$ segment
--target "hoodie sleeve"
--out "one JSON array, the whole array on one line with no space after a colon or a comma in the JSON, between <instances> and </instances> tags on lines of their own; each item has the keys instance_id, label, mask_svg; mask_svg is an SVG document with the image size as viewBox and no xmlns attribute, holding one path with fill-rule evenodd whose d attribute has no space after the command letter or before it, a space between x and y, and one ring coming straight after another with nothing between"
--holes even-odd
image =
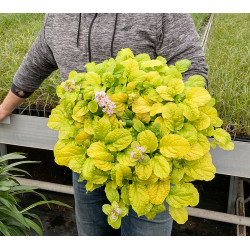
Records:
<instances>
[{"instance_id":1,"label":"hoodie sleeve","mask_svg":"<svg viewBox=\"0 0 250 250\"><path fill-rule=\"evenodd\" d=\"M191 61L191 65L187 71L183 73L183 80L185 81L192 75L201 75L206 79L206 88L208 84L208 66L204 60L205 56L200 42L200 38L196 30L194 23L190 14L171 13L169 14L162 14L158 21L157 26L157 33L158 43L156 48L156 52L158 56L162 56L167 59L167 63L170 65L174 65L176 61L183 59L188 59Z\"/></svg>"},{"instance_id":2,"label":"hoodie sleeve","mask_svg":"<svg viewBox=\"0 0 250 250\"><path fill-rule=\"evenodd\" d=\"M46 42L45 35L45 28L46 20L47 16L45 16L45 20L43 26L39 32L37 37L26 55L23 60L20 66L14 76L12 85L11 90L14 94L20 97L26 97L30 96L42 83L54 70L58 69L58 67L51 50ZM21 89L22 95L20 96L18 93Z\"/></svg>"}]
</instances>

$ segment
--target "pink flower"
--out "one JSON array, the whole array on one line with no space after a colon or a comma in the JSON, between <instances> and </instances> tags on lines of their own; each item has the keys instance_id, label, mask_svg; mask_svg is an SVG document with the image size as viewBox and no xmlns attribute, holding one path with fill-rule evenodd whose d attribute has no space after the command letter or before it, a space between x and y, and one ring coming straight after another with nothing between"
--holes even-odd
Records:
<instances>
[{"instance_id":1,"label":"pink flower","mask_svg":"<svg viewBox=\"0 0 250 250\"><path fill-rule=\"evenodd\" d=\"M131 157L131 158L136 159L140 162L146 157L142 154L146 151L145 150L143 147L137 146L135 147L134 147L133 151L130 153Z\"/></svg>"},{"instance_id":2,"label":"pink flower","mask_svg":"<svg viewBox=\"0 0 250 250\"><path fill-rule=\"evenodd\" d=\"M116 107L115 103L110 100L109 97L110 96L107 96L105 91L100 91L102 92L96 92L95 95L94 101L98 102L99 107L105 107L101 110L104 112L108 112L107 113L110 117L114 112L114 110Z\"/></svg>"},{"instance_id":3,"label":"pink flower","mask_svg":"<svg viewBox=\"0 0 250 250\"><path fill-rule=\"evenodd\" d=\"M98 102L103 98L107 95L106 94L105 91L100 91L102 92L96 92L95 95L95 99L93 99L97 102Z\"/></svg>"},{"instance_id":4,"label":"pink flower","mask_svg":"<svg viewBox=\"0 0 250 250\"><path fill-rule=\"evenodd\" d=\"M130 151L131 158L135 159L134 158L134 156L135 152L133 150L131 153Z\"/></svg>"},{"instance_id":5,"label":"pink flower","mask_svg":"<svg viewBox=\"0 0 250 250\"><path fill-rule=\"evenodd\" d=\"M110 101L108 98L108 96L106 96L100 99L102 100L99 101L99 105L100 107L104 107L108 101Z\"/></svg>"},{"instance_id":6,"label":"pink flower","mask_svg":"<svg viewBox=\"0 0 250 250\"><path fill-rule=\"evenodd\" d=\"M139 150L143 153L145 152L145 149L142 147L136 146L135 148Z\"/></svg>"},{"instance_id":7,"label":"pink flower","mask_svg":"<svg viewBox=\"0 0 250 250\"><path fill-rule=\"evenodd\" d=\"M110 117L114 112L114 110L112 109L108 109L107 112L107 113Z\"/></svg>"},{"instance_id":8,"label":"pink flower","mask_svg":"<svg viewBox=\"0 0 250 250\"><path fill-rule=\"evenodd\" d=\"M121 212L118 207L116 210L116 212L119 216L121 213Z\"/></svg>"},{"instance_id":9,"label":"pink flower","mask_svg":"<svg viewBox=\"0 0 250 250\"><path fill-rule=\"evenodd\" d=\"M144 154L140 159L137 160L140 162L145 158Z\"/></svg>"}]
</instances>

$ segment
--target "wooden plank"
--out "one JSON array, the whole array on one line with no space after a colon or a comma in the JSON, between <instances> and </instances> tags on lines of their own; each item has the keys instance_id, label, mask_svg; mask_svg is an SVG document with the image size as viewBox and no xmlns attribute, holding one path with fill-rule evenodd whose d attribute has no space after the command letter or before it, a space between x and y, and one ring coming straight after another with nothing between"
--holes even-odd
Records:
<instances>
[{"instance_id":1,"label":"wooden plank","mask_svg":"<svg viewBox=\"0 0 250 250\"><path fill-rule=\"evenodd\" d=\"M58 131L51 130L47 126L48 118L40 117L36 117L21 115L10 115L10 124L0 124L0 143L30 147L51 150L53 150L54 146L58 139ZM250 143L246 142L234 141L235 147L234 151L227 151L223 150L217 146L216 149L211 149L211 154L213 159L213 163L217 169L217 173L222 174L250 178Z\"/></svg>"}]
</instances>

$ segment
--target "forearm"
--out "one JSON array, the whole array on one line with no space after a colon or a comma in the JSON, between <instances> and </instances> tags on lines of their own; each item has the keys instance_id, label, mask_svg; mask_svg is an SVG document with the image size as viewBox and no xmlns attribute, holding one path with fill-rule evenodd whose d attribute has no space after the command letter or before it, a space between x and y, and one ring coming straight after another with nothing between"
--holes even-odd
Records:
<instances>
[{"instance_id":1,"label":"forearm","mask_svg":"<svg viewBox=\"0 0 250 250\"><path fill-rule=\"evenodd\" d=\"M9 91L9 92L2 103L0 105L0 120L4 119L7 116L11 113L14 109L25 101L25 98L21 98L12 93L12 91Z\"/></svg>"},{"instance_id":2,"label":"forearm","mask_svg":"<svg viewBox=\"0 0 250 250\"><path fill-rule=\"evenodd\" d=\"M201 46L200 39L191 16L189 14L173 13L168 14L163 14L162 17L158 23L158 33L159 41L158 45L156 49L157 55L160 55L166 58L168 65L173 65L179 60L183 59L187 59L191 61L191 65L188 70L183 75L183 80L186 81L190 76L195 75L202 75L205 79L208 85L208 66L204 59L205 59L205 55Z\"/></svg>"}]
</instances>

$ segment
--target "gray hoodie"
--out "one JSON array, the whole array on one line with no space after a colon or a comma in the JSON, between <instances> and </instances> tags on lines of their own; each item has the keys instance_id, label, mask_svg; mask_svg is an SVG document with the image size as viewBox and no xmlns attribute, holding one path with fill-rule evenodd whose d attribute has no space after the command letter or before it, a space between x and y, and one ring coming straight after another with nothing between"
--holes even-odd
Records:
<instances>
[{"instance_id":1,"label":"gray hoodie","mask_svg":"<svg viewBox=\"0 0 250 250\"><path fill-rule=\"evenodd\" d=\"M130 48L135 55L142 53L148 53L152 59L161 56L167 59L168 65L174 64L177 60L184 59L189 59L192 63L188 71L183 74L184 82L191 75L199 74L205 77L207 83L208 66L204 61L204 54L200 42L200 38L196 30L192 19L189 14L171 14L143 13L137 14L121 13L117 14L113 13L102 13L94 14L90 13L78 14L75 13L71 14L45 14L44 24L14 77L12 87L12 92L18 95L17 90L26 90L32 92L39 88L45 78L49 76L54 70L59 69L62 81L66 80L70 71L75 70L78 72L82 72L86 71L84 66L87 62L92 61L99 63L111 57L115 57L119 50L123 48ZM30 95L26 93L25 98Z\"/></svg>"}]
</instances>

